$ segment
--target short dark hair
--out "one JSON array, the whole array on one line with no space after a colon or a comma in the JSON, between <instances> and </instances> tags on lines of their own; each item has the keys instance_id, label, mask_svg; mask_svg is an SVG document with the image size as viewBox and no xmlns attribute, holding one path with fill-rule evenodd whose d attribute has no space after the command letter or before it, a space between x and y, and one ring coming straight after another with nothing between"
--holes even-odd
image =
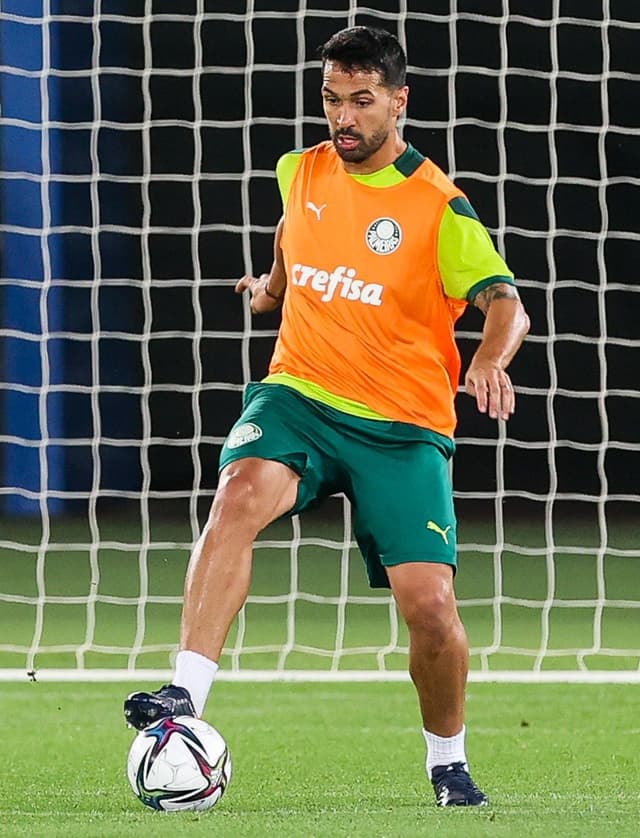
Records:
<instances>
[{"instance_id":1,"label":"short dark hair","mask_svg":"<svg viewBox=\"0 0 640 838\"><path fill-rule=\"evenodd\" d=\"M390 87L398 88L404 85L406 80L406 57L403 49L396 37L387 31L379 28L364 26L356 26L337 31L318 51L324 67L326 61L334 61L350 70L362 70L366 72L378 71L384 84Z\"/></svg>"}]
</instances>

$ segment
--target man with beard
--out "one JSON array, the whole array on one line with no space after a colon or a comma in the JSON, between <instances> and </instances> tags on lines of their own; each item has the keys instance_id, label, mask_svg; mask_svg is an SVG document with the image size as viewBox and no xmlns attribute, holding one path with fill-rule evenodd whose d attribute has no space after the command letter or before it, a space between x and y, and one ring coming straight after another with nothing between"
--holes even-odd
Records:
<instances>
[{"instance_id":1,"label":"man with beard","mask_svg":"<svg viewBox=\"0 0 640 838\"><path fill-rule=\"evenodd\" d=\"M186 579L180 645L173 682L157 691L133 693L124 704L128 722L138 728L167 715L202 714L227 633L249 592L253 543L259 532L280 516L291 515L336 492L343 492L352 504L355 534L372 587L390 587L409 632L409 668L418 696L427 751L426 770L440 806L488 804L469 774L465 746L464 708L469 648L455 602L456 524L449 473L455 423L454 403L461 362L454 340L454 323L469 302L486 314L482 338L465 376L466 391L475 398L480 412L504 421L515 411L514 391L506 369L530 326L510 273L464 194L437 167L402 138L396 125L407 104L406 59L398 40L384 30L356 26L336 33L322 48L322 97L331 139L305 151L285 154L276 168L285 211L276 231L271 272L239 280L236 292L250 291L252 312L268 312L283 304L282 322L267 378L247 387L243 412L228 436L221 455L219 485L207 524L193 553Z\"/></svg>"}]
</instances>

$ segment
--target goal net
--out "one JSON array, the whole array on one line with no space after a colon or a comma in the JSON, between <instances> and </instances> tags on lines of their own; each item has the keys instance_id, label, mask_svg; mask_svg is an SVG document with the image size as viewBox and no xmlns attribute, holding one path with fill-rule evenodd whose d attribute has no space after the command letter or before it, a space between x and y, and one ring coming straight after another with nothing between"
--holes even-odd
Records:
<instances>
[{"instance_id":1,"label":"goal net","mask_svg":"<svg viewBox=\"0 0 640 838\"><path fill-rule=\"evenodd\" d=\"M2 0L0 37L1 177L0 380L0 665L3 677L166 677L175 657L185 565L215 492L218 450L240 410L244 385L264 375L278 324L277 314L255 319L232 288L240 274L266 270L280 208L273 168L280 153L325 139L316 48L343 25L374 24L396 32L408 53L411 94L403 135L446 170L468 195L516 275L533 326L511 369L519 406L509 425L492 423L460 392L454 480L459 521L458 599L470 639L472 678L638 678L640 670L640 497L638 285L631 269L640 257L638 53L640 26L633 2L560 0L459 0L350 2L321 0ZM232 677L406 678L407 634L387 591L370 590L352 537L349 506L336 496L314 513L272 525L257 542L252 592L229 637L221 668ZM479 340L481 316L470 310L460 322L458 338L465 363Z\"/></svg>"}]
</instances>

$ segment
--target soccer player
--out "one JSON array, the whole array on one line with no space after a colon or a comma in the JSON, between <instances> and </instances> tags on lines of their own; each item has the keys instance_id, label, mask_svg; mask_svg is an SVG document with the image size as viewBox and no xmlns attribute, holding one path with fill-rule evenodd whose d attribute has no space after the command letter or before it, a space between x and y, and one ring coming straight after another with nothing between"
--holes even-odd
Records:
<instances>
[{"instance_id":1,"label":"soccer player","mask_svg":"<svg viewBox=\"0 0 640 838\"><path fill-rule=\"evenodd\" d=\"M426 768L439 806L484 805L489 801L469 775L465 745L464 709L469 647L455 601L456 529L448 462L453 453L454 403L461 363L454 339L454 323L469 302L485 313L482 338L466 373L465 386L481 413L506 421L515 409L514 392L507 368L530 326L510 272L464 194L436 166L400 137L397 124L407 105L406 59L398 40L384 30L356 26L336 33L322 48L322 97L331 139L309 149L283 155L276 170L285 209L276 229L273 264L269 273L241 278L235 291L249 291L254 314L282 308L282 322L267 378L247 387L243 411L221 452L219 484L208 520L193 553L186 578L180 644L173 682L154 692L135 692L125 701L125 717L138 729L166 715L202 714L228 630L249 593L253 543L258 533L277 518L300 512L312 502L342 491L352 503L355 535L364 558L371 587L389 586L410 632L409 668L418 696L427 751Z\"/></svg>"}]
</instances>

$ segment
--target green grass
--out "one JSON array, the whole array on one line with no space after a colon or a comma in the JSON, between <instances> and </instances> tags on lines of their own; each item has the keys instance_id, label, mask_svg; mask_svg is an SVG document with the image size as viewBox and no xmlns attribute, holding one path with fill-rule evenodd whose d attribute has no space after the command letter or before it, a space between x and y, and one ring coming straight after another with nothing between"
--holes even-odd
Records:
<instances>
[{"instance_id":1,"label":"green grass","mask_svg":"<svg viewBox=\"0 0 640 838\"><path fill-rule=\"evenodd\" d=\"M620 685L503 685L472 683L468 691L469 754L477 781L492 798L488 810L437 810L423 771L423 748L414 693L410 683L362 684L246 684L222 681L215 687L207 713L229 740L235 767L233 780L219 807L207 814L162 815L145 810L129 790L125 774L125 758L132 736L121 719L122 697L137 684L57 684L46 682L0 684L5 723L0 790L0 835L50 838L219 835L228 838L347 838L417 838L421 836L637 836L640 810L637 703L637 687ZM88 623L96 622L83 663L89 667L124 667L139 624L140 566L144 566L151 601L144 607L145 645L137 666L170 668L177 638L183 578L192 534L187 518L155 517L150 523L151 549L140 551L144 533L137 521L108 515L100 521L100 549L96 551L85 519L54 519L46 553L37 553L42 534L35 521L0 521L0 667L24 668L37 624L42 628L35 668L76 667L75 648L86 640ZM618 605L640 603L636 523L622 520L612 530L612 551L598 556L599 533L577 520L556 524L554 556L547 555L541 521L509 519L505 528L506 546L498 560L489 549L496 537L491 523L461 521L457 592L472 648L471 668L479 669L482 650L495 640L496 612L501 621L501 647L487 659L491 669L530 669L546 629L549 652L542 669L576 669L576 649L589 650L597 633L603 646L620 650L620 656L586 655L591 669L638 669L637 609ZM312 515L303 518L303 543L296 556L297 592L324 597L326 601L259 602L254 598L286 596L292 588L290 524L277 524L264 534L273 544L257 548L251 601L246 610L241 668L272 668L279 653L245 648L286 643L288 608L295 608L295 649L287 660L287 668L328 669L336 636L341 588L347 570L349 596L375 596L376 604L349 603L344 610L344 647L384 647L390 640L388 592L369 590L357 550L341 566L340 525ZM342 658L341 669L377 668L376 654L364 652ZM406 670L406 656L396 651L385 658L387 668ZM552 586L556 601L545 624L544 606ZM491 601L498 589L508 600L495 612ZM235 647L240 625L231 630L227 648ZM48 596L37 620L42 581ZM406 646L406 629L399 625L398 647ZM227 652L220 663L228 670L232 658ZM594 604L604 594L602 611Z\"/></svg>"},{"instance_id":2,"label":"green grass","mask_svg":"<svg viewBox=\"0 0 640 838\"><path fill-rule=\"evenodd\" d=\"M637 836L640 806L638 742L637 687L620 685L470 685L468 696L468 751L477 783L491 796L491 807L477 810L438 810L423 773L423 750L413 689L409 684L242 684L222 682L214 687L207 714L227 737L234 759L234 776L224 798L211 813L162 815L145 809L130 792L123 767L132 735L121 720L121 699L133 685L35 683L0 685L5 724L0 777L0 835L41 837L220 836L227 838L339 838L449 836Z\"/></svg>"}]
</instances>

